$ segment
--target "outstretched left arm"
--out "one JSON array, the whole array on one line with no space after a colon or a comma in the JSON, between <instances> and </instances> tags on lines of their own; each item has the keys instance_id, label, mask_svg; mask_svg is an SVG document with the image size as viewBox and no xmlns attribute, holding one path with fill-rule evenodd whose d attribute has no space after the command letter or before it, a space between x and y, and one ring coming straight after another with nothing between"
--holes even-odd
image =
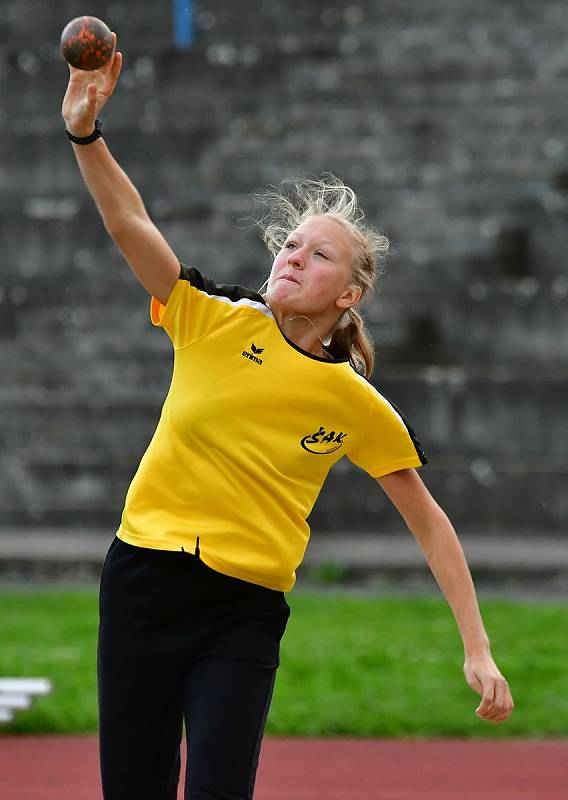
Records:
<instances>
[{"instance_id":1,"label":"outstretched left arm","mask_svg":"<svg viewBox=\"0 0 568 800\"><path fill-rule=\"evenodd\" d=\"M475 713L482 719L498 722L505 720L512 712L514 705L508 684L492 658L489 639L484 628L471 575L460 542L448 517L429 492L415 469L404 469L375 479L400 513L422 549L432 572L450 606L457 623L464 645L465 657L464 672L468 685L483 697Z\"/></svg>"}]
</instances>

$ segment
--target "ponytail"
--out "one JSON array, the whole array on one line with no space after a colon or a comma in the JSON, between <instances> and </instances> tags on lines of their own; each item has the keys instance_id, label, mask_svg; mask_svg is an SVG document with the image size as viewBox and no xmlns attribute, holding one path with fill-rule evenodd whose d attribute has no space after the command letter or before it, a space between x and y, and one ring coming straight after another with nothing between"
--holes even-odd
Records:
<instances>
[{"instance_id":1,"label":"ponytail","mask_svg":"<svg viewBox=\"0 0 568 800\"><path fill-rule=\"evenodd\" d=\"M355 369L363 374L366 378L370 378L373 372L375 359L374 354L374 344L366 329L364 319L354 307L350 307L341 317L331 337L329 347L332 353L349 354L352 365Z\"/></svg>"}]
</instances>

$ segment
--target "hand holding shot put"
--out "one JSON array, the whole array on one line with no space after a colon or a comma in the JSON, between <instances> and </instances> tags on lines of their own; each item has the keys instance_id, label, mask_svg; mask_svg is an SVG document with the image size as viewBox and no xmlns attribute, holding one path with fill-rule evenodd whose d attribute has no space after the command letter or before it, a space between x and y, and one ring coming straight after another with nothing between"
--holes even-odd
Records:
<instances>
[{"instance_id":1,"label":"hand holding shot put","mask_svg":"<svg viewBox=\"0 0 568 800\"><path fill-rule=\"evenodd\" d=\"M63 100L62 113L68 131L76 137L86 137L93 132L96 118L112 94L118 81L122 65L122 53L116 51L117 36L113 31L112 35L112 48L110 56L104 65L97 69L85 69L76 67L68 62L70 74L67 90Z\"/></svg>"}]
</instances>

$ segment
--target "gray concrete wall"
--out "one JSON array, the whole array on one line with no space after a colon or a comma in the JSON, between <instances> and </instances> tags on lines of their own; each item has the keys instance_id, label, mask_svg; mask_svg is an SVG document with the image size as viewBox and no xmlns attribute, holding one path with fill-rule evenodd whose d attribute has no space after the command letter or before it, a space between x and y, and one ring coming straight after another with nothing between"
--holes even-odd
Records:
<instances>
[{"instance_id":1,"label":"gray concrete wall","mask_svg":"<svg viewBox=\"0 0 568 800\"><path fill-rule=\"evenodd\" d=\"M105 19L117 33L126 60L118 89L103 113L106 143L142 192L152 217L181 258L219 280L260 286L270 270L270 257L241 220L255 211L249 194L288 175L332 169L357 190L369 219L390 236L394 252L366 314L378 348L374 383L407 415L431 461L420 475L461 531L532 535L565 533L568 516L568 308L568 173L567 112L568 62L566 9L563 1L407 0L350 3L219 0L197 3L196 43L189 53L174 50L169 4L92 1L87 11ZM107 235L80 178L59 112L68 74L57 44L67 20L86 11L83 3L23 0L0 4L0 449L1 526L117 527L126 488L154 428L170 380L170 341L148 321L148 299ZM392 530L400 526L399 516L373 481L343 460L331 474L311 520L316 530Z\"/></svg>"}]
</instances>

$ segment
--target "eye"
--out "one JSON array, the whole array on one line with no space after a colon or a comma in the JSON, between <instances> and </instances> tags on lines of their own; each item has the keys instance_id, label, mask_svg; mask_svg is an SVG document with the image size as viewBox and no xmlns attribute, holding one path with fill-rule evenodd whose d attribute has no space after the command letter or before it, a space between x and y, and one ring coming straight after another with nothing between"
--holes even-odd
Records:
<instances>
[{"instance_id":1,"label":"eye","mask_svg":"<svg viewBox=\"0 0 568 800\"><path fill-rule=\"evenodd\" d=\"M328 256L322 252L321 251L317 251L315 254L315 255L320 256L322 256L324 259L329 260Z\"/></svg>"},{"instance_id":2,"label":"eye","mask_svg":"<svg viewBox=\"0 0 568 800\"><path fill-rule=\"evenodd\" d=\"M293 241L289 241L291 242L287 242L284 246L284 249L288 249L296 247L296 245Z\"/></svg>"}]
</instances>

